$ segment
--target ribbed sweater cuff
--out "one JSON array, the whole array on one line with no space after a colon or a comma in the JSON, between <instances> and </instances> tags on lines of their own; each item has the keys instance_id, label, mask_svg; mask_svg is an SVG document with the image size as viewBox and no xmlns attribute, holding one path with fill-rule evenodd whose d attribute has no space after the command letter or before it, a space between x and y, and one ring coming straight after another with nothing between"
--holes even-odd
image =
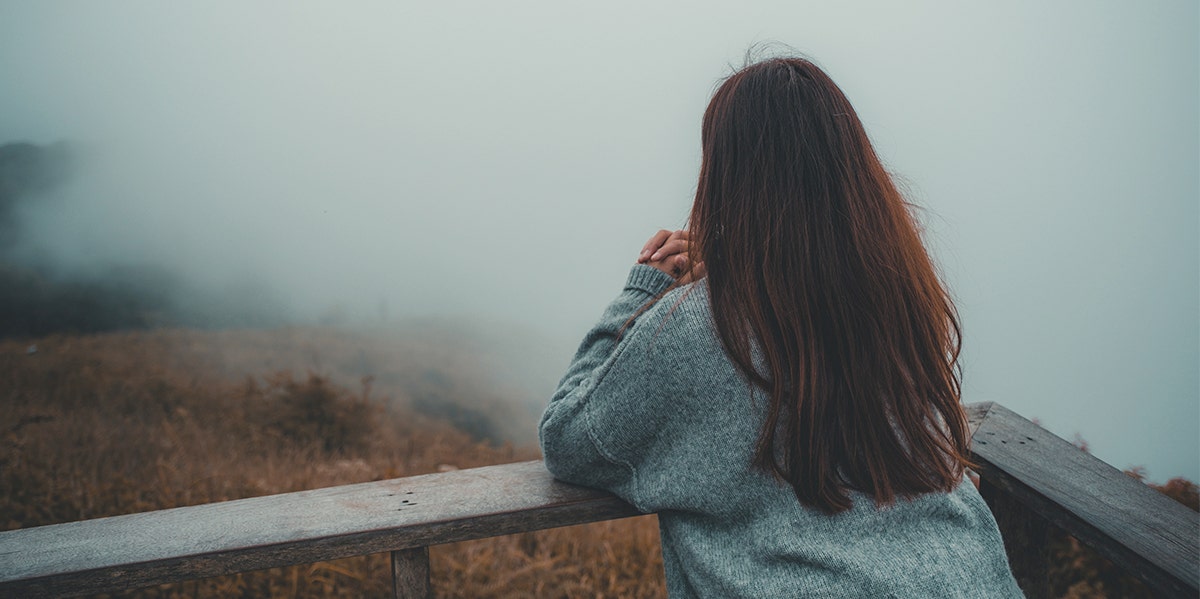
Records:
<instances>
[{"instance_id":1,"label":"ribbed sweater cuff","mask_svg":"<svg viewBox=\"0 0 1200 599\"><path fill-rule=\"evenodd\" d=\"M672 277L654 267L644 264L635 264L631 270L625 286L625 290L637 290L652 295L656 295L667 289L675 281Z\"/></svg>"}]
</instances>

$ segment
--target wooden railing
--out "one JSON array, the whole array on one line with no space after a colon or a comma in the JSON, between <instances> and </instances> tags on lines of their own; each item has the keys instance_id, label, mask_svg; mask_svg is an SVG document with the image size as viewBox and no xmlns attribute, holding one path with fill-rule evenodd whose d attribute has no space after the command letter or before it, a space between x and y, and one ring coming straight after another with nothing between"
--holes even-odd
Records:
<instances>
[{"instance_id":1,"label":"wooden railing","mask_svg":"<svg viewBox=\"0 0 1200 599\"><path fill-rule=\"evenodd\" d=\"M396 597L424 597L430 595L428 546L638 515L635 509L610 494L554 481L541 462L534 461L306 491L16 530L0 533L0 596L38 597L107 592L191 579L391 551ZM1200 525L1197 514L997 404L968 405L982 492L1000 523L1015 574L1030 598L1047 596L1045 541L1049 525L1060 527L1166 596L1196 597L1200 583L1198 552Z\"/></svg>"}]
</instances>

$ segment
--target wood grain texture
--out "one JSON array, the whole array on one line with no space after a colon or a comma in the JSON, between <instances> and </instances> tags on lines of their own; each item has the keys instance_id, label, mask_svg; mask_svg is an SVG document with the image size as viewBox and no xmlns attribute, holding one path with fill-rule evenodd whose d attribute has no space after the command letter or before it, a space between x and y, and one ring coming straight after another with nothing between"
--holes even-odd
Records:
<instances>
[{"instance_id":1,"label":"wood grain texture","mask_svg":"<svg viewBox=\"0 0 1200 599\"><path fill-rule=\"evenodd\" d=\"M984 402L963 405L968 419L969 430L973 436L981 423L986 417L991 408L994 404L991 402Z\"/></svg>"},{"instance_id":2,"label":"wood grain texture","mask_svg":"<svg viewBox=\"0 0 1200 599\"><path fill-rule=\"evenodd\" d=\"M973 409L982 416L973 436L973 451L982 478L1136 576L1165 596L1196 597L1200 583L1200 515L998 404L981 404Z\"/></svg>"},{"instance_id":3,"label":"wood grain texture","mask_svg":"<svg viewBox=\"0 0 1200 599\"><path fill-rule=\"evenodd\" d=\"M432 597L432 589L430 581L430 574L429 551L428 546L398 551L393 551L391 555L394 598L399 599L427 599Z\"/></svg>"},{"instance_id":4,"label":"wood grain texture","mask_svg":"<svg viewBox=\"0 0 1200 599\"><path fill-rule=\"evenodd\" d=\"M637 511L611 494L555 481L540 461L527 462L298 492L10 531L0 533L0 596L39 597L99 593L224 574L412 548L637 515Z\"/></svg>"}]
</instances>

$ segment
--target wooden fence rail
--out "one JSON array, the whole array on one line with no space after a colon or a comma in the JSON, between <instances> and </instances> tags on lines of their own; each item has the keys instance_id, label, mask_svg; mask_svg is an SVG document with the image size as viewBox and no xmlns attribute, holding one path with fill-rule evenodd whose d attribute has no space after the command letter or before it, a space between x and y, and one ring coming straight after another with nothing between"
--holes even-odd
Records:
<instances>
[{"instance_id":1,"label":"wooden fence rail","mask_svg":"<svg viewBox=\"0 0 1200 599\"><path fill-rule=\"evenodd\" d=\"M428 546L631 516L638 512L611 494L554 481L540 461L534 461L321 489L0 532L0 596L31 597L64 596L113 591L226 574L391 551L396 597L429 596ZM1167 596L1196 597L1200 583L1200 520L1195 513L997 404L968 405L984 494L1001 524L1016 575L1030 597L1046 596L1043 522L1062 528Z\"/></svg>"}]
</instances>

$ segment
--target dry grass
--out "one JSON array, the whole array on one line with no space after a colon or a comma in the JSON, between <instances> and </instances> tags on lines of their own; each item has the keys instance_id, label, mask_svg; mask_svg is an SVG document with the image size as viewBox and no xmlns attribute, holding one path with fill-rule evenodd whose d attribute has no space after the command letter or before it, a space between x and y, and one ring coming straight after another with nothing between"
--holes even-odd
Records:
<instances>
[{"instance_id":1,"label":"dry grass","mask_svg":"<svg viewBox=\"0 0 1200 599\"><path fill-rule=\"evenodd\" d=\"M489 375L489 358L476 342L423 325L398 338L317 328L213 332L170 330L0 342L0 480L0 527L10 529L434 472L446 464L464 468L538 458L533 446L494 442L498 438L530 437L535 416ZM656 519L652 516L432 547L432 580L439 597L664 597L665 593ZM239 596L324 597L384 596L391 591L388 556L375 555L166 585L126 594L147 597L216 597ZM1150 596L1130 577L1061 534L1054 544L1053 580L1056 594L1065 597ZM1195 484L1178 478L1156 488L1196 510L1199 502Z\"/></svg>"},{"instance_id":2,"label":"dry grass","mask_svg":"<svg viewBox=\"0 0 1200 599\"><path fill-rule=\"evenodd\" d=\"M536 448L494 442L509 429L534 426L522 407L508 404L477 371L479 352L423 330L418 341L396 343L380 337L321 329L209 332L174 330L0 342L0 435L0 524L9 529L434 472L444 464L465 468L537 458ZM432 577L438 597L665 596L655 518L645 517L436 547L432 549ZM149 597L281 596L291 597L378 596L391 591L387 556L377 555L161 586L132 593ZM442 404L456 407L444 413L428 407ZM472 435L460 429L463 421L473 425Z\"/></svg>"}]
</instances>

